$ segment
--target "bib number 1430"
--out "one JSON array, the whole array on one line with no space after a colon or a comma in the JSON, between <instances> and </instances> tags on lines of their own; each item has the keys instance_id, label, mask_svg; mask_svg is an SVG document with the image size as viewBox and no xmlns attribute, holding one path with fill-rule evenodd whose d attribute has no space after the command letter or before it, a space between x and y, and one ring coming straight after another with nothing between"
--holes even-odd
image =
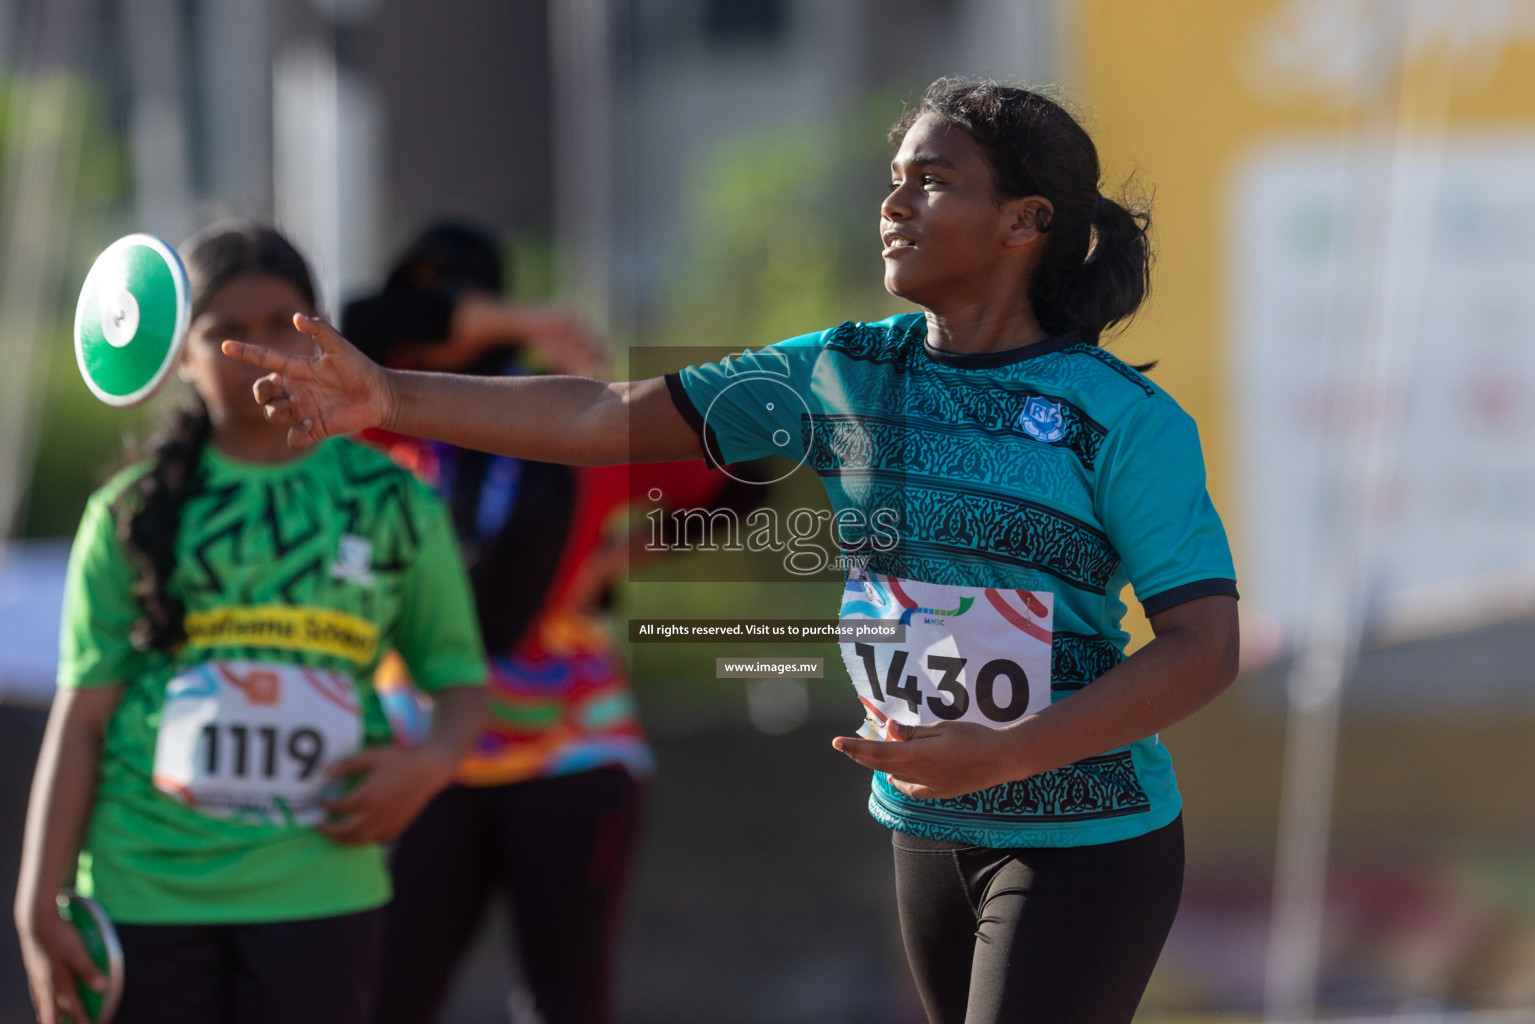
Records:
<instances>
[{"instance_id":1,"label":"bib number 1430","mask_svg":"<svg viewBox=\"0 0 1535 1024\"><path fill-rule=\"evenodd\" d=\"M848 580L840 616L844 622L866 619L896 620L906 626L904 642L893 644L849 642L842 645L846 666L875 727L891 719L910 725L945 721L970 721L999 729L1049 705L1054 595L1049 592L943 585L875 574Z\"/></svg>"},{"instance_id":2,"label":"bib number 1430","mask_svg":"<svg viewBox=\"0 0 1535 1024\"><path fill-rule=\"evenodd\" d=\"M924 706L936 718L950 721L964 719L973 705L987 721L1005 725L1024 716L1030 705L1030 685L1026 671L1015 662L1004 658L992 659L976 670L968 687L965 673L967 658L930 654L925 657L927 675L937 693L924 697L919 676L904 673L909 659L909 651L892 649L882 685L874 645L857 643L854 650L862 662L869 688L876 703L897 699L904 701L911 714L920 715Z\"/></svg>"}]
</instances>

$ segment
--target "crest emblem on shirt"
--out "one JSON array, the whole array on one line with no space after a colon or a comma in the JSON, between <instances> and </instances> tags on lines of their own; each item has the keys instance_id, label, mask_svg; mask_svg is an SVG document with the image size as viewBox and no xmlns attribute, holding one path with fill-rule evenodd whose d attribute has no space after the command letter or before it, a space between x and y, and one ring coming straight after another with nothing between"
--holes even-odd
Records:
<instances>
[{"instance_id":1,"label":"crest emblem on shirt","mask_svg":"<svg viewBox=\"0 0 1535 1024\"><path fill-rule=\"evenodd\" d=\"M374 577L371 571L372 561L372 542L368 538L348 533L341 535L336 560L330 568L330 576L359 586L371 588L374 584Z\"/></svg>"},{"instance_id":2,"label":"crest emblem on shirt","mask_svg":"<svg viewBox=\"0 0 1535 1024\"><path fill-rule=\"evenodd\" d=\"M1058 404L1042 397L1029 397L1017 419L1017 427L1029 436L1044 443L1050 443L1063 439L1065 432L1064 417Z\"/></svg>"}]
</instances>

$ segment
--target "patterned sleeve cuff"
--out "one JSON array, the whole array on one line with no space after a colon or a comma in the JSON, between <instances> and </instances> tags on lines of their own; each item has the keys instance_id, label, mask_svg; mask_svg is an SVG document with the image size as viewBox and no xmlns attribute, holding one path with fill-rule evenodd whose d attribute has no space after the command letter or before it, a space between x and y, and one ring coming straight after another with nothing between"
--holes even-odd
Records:
<instances>
[{"instance_id":1,"label":"patterned sleeve cuff","mask_svg":"<svg viewBox=\"0 0 1535 1024\"><path fill-rule=\"evenodd\" d=\"M669 396L683 418L699 437L705 463L711 470L725 464L716 436L695 407L682 382L680 373L668 373L664 377Z\"/></svg>"}]
</instances>

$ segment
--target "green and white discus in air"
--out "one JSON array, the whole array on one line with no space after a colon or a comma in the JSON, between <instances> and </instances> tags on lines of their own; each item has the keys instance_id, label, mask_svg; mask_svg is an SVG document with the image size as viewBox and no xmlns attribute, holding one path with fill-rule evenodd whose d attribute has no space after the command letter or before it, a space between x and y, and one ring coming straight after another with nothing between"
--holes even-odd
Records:
<instances>
[{"instance_id":1,"label":"green and white discus in air","mask_svg":"<svg viewBox=\"0 0 1535 1024\"><path fill-rule=\"evenodd\" d=\"M124 981L124 960L122 948L114 926L100 904L67 887L58 896L59 911L78 931L92 960L107 978L108 986L106 992L97 992L80 980L75 987L92 1024L108 1024L115 1013L122 994Z\"/></svg>"},{"instance_id":2,"label":"green and white discus in air","mask_svg":"<svg viewBox=\"0 0 1535 1024\"><path fill-rule=\"evenodd\" d=\"M132 234L115 241L97 258L84 282L77 307L74 328L75 351L80 372L93 394L107 405L128 408L150 399L179 360L190 316L190 286L185 268L175 250L160 238L145 234Z\"/></svg>"}]
</instances>

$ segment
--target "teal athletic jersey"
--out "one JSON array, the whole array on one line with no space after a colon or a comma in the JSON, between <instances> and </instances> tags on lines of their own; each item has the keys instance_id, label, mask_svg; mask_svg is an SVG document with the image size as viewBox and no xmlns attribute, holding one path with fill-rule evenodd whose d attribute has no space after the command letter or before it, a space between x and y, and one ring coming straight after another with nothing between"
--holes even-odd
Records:
<instances>
[{"instance_id":1,"label":"teal athletic jersey","mask_svg":"<svg viewBox=\"0 0 1535 1024\"><path fill-rule=\"evenodd\" d=\"M836 541L859 569L850 570L842 615L900 618L909 624L906 645L844 645L847 666L871 715L921 722L963 718L998 727L1086 687L1125 658L1123 587L1130 583L1148 615L1209 594L1236 596L1234 568L1223 527L1207 493L1196 423L1162 389L1108 353L1070 333L1007 352L957 355L927 346L924 316L910 313L873 324L848 323L669 376L666 383L680 411L699 433L709 460L725 464L776 454L801 462L819 475L831 500ZM998 848L1091 845L1139 836L1173 821L1182 805L1168 753L1156 736L1061 768L953 799L919 801L904 796L876 773L869 810L884 825L913 834Z\"/></svg>"}]
</instances>

